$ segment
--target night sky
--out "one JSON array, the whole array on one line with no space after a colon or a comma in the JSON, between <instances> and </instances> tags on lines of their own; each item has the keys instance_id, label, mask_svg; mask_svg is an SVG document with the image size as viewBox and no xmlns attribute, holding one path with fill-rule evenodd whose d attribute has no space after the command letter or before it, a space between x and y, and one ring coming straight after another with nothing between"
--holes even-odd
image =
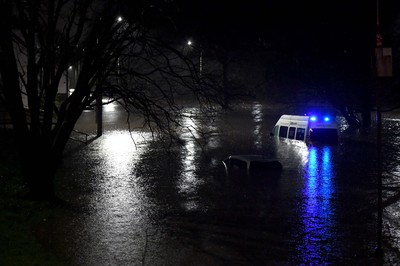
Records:
<instances>
[{"instance_id":1,"label":"night sky","mask_svg":"<svg viewBox=\"0 0 400 266\"><path fill-rule=\"evenodd\" d=\"M362 46L373 46L376 26L376 1L371 0L365 1L348 1L342 0L318 1L314 0L296 1L281 0L277 1L266 0L262 1L233 1L227 4L220 1L206 1L195 0L193 1L182 1L182 18L187 32L192 32L206 36L226 38L233 42L248 41L261 37L267 41L283 49L295 50L309 47L333 50L351 51ZM380 17L385 44L391 44L392 40L391 36L393 19L398 15L399 1L392 0L386 1L381 0L381 12Z\"/></svg>"},{"instance_id":2,"label":"night sky","mask_svg":"<svg viewBox=\"0 0 400 266\"><path fill-rule=\"evenodd\" d=\"M226 3L222 1L198 0L187 1L181 0L181 28L187 36L200 39L201 42L217 43L238 48L249 47L263 43L267 51L278 54L277 60L265 61L274 65L272 70L279 74L281 79L287 80L291 77L300 78L307 87L309 82L323 82L318 85L324 87L330 86L335 87L340 85L335 82L348 83L343 88L361 88L366 86L370 83L367 79L373 74L372 60L374 51L377 26L377 0L311 0L295 1L291 0L233 1ZM400 0L380 0L380 25L384 46L395 47L400 45Z\"/></svg>"}]
</instances>

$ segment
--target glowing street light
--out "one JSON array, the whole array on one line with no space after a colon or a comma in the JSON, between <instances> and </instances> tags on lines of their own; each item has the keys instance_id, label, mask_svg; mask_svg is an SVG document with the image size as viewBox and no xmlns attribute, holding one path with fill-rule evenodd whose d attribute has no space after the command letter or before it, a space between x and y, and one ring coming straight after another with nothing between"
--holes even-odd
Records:
<instances>
[{"instance_id":1,"label":"glowing street light","mask_svg":"<svg viewBox=\"0 0 400 266\"><path fill-rule=\"evenodd\" d=\"M203 51L201 46L200 44L199 51L199 73L201 77L203 70ZM188 46L192 46L193 44L194 43L190 40L188 40L187 43Z\"/></svg>"}]
</instances>

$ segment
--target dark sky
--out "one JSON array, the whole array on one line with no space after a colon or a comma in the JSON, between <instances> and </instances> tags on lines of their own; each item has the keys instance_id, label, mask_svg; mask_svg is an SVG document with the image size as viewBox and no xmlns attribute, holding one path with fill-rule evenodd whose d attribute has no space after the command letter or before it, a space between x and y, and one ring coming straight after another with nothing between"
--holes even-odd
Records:
<instances>
[{"instance_id":1,"label":"dark sky","mask_svg":"<svg viewBox=\"0 0 400 266\"><path fill-rule=\"evenodd\" d=\"M188 30L206 35L216 35L234 41L242 41L248 38L261 36L268 41L292 47L325 46L337 47L341 50L347 46L352 47L363 45L367 42L373 42L376 20L376 0L308 0L296 1L290 0L234 1L222 3L226 1L194 0L190 1L182 1L183 17ZM398 13L399 1L393 0L381 0L381 24L387 28L392 27L385 22L392 19ZM385 40L390 41L388 36Z\"/></svg>"},{"instance_id":2,"label":"dark sky","mask_svg":"<svg viewBox=\"0 0 400 266\"><path fill-rule=\"evenodd\" d=\"M377 13L377 0L276 0L248 1L238 0L229 2L204 0L180 0L182 5L181 17L188 36L192 34L206 39L210 42L236 44L240 48L242 43L255 43L261 38L267 45L268 49L277 55L273 63L282 62L280 66L273 67L275 70L286 74L294 73L301 77L307 76L311 72L325 80L344 80L345 78L362 77L371 73L371 60L375 45L375 40ZM384 46L393 46L395 39L393 33L396 29L394 22L396 18L400 21L400 0L380 0L380 19L383 35ZM288 65L293 63L292 71ZM397 29L400 33L400 24Z\"/></svg>"}]
</instances>

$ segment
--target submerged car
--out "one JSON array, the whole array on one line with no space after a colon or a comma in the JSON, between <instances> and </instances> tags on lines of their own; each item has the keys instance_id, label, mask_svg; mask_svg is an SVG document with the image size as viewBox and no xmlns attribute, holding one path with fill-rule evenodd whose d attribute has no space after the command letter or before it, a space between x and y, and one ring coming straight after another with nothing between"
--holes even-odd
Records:
<instances>
[{"instance_id":1,"label":"submerged car","mask_svg":"<svg viewBox=\"0 0 400 266\"><path fill-rule=\"evenodd\" d=\"M236 175L241 175L254 176L267 175L271 173L275 173L280 172L283 168L282 164L278 160L269 158L263 155L248 154L246 155L232 155L222 161L224 165L227 176Z\"/></svg>"}]
</instances>

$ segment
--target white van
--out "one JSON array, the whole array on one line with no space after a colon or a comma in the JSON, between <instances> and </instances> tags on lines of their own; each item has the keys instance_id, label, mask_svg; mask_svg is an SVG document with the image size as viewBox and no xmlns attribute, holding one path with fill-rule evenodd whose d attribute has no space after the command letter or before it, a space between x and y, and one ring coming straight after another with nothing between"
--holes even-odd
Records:
<instances>
[{"instance_id":1,"label":"white van","mask_svg":"<svg viewBox=\"0 0 400 266\"><path fill-rule=\"evenodd\" d=\"M322 116L314 115L306 115L302 116L296 115L285 115L287 114L281 116L275 125L270 135L281 138L297 140L307 142L338 142L338 128L336 120L334 117L327 115Z\"/></svg>"}]
</instances>

